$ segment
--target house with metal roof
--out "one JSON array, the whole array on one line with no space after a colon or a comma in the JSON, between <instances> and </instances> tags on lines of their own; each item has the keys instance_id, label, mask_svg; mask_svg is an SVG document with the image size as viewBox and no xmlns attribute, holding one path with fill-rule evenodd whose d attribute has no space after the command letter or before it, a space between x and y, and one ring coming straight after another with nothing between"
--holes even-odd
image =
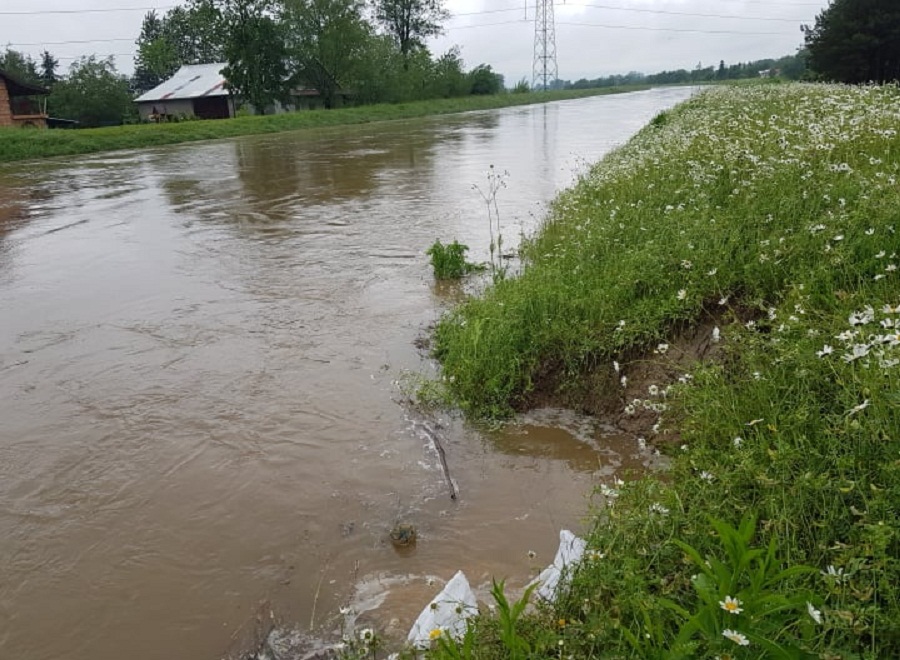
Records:
<instances>
[{"instance_id":1,"label":"house with metal roof","mask_svg":"<svg viewBox=\"0 0 900 660\"><path fill-rule=\"evenodd\" d=\"M0 127L15 126L43 128L47 128L46 97L50 92L43 88L23 81L0 68Z\"/></svg>"},{"instance_id":2,"label":"house with metal roof","mask_svg":"<svg viewBox=\"0 0 900 660\"><path fill-rule=\"evenodd\" d=\"M142 120L156 120L168 118L193 117L204 119L230 118L235 116L235 98L228 89L226 80L222 72L227 64L221 63L184 65L169 79L135 99Z\"/></svg>"}]
</instances>

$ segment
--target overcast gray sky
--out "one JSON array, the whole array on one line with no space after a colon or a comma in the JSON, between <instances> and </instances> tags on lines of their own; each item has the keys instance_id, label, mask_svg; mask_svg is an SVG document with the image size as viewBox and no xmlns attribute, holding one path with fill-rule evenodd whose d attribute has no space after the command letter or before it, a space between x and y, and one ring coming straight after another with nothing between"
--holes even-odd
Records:
<instances>
[{"instance_id":1,"label":"overcast gray sky","mask_svg":"<svg viewBox=\"0 0 900 660\"><path fill-rule=\"evenodd\" d=\"M635 70L650 73L662 70L715 65L723 58L727 64L791 54L803 43L799 25L812 22L829 0L603 0L556 0L555 9L559 78L574 80ZM163 11L179 3L174 0L0 0L0 46L8 45L37 57L45 47L58 57L65 68L81 54L115 55L119 70L131 74L135 41L144 13L153 7ZM511 84L524 77L531 81L534 40L534 0L445 0L454 17L446 25L446 34L430 43L432 51L440 53L457 44L468 67L487 62Z\"/></svg>"}]
</instances>

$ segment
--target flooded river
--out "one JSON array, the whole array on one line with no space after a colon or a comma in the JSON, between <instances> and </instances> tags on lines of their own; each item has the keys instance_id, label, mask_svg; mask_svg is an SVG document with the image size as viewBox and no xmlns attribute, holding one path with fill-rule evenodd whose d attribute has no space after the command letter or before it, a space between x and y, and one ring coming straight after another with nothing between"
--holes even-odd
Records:
<instances>
[{"instance_id":1,"label":"flooded river","mask_svg":"<svg viewBox=\"0 0 900 660\"><path fill-rule=\"evenodd\" d=\"M363 621L404 630L435 590L428 576L443 580L462 568L476 586L502 576L519 585L553 556L560 527L581 528L591 488L620 470L647 462L631 441L566 412L538 411L500 432L480 432L449 416L428 421L404 403L400 382L406 373L436 373L414 343L460 292L435 286L424 251L437 238L468 243L474 259L486 259L489 236L484 204L472 184L483 184L490 164L510 175L498 198L507 246L537 225L545 205L584 165L621 143L659 111L689 96L689 89L669 89L416 121L249 138L0 167L0 657L34 660L209 659L233 654L270 621L326 637L341 627L337 608L351 603ZM439 434L462 495L451 502L436 451L421 427L425 421ZM417 524L420 538L413 550L398 553L387 541L388 529L399 520Z\"/></svg>"}]
</instances>

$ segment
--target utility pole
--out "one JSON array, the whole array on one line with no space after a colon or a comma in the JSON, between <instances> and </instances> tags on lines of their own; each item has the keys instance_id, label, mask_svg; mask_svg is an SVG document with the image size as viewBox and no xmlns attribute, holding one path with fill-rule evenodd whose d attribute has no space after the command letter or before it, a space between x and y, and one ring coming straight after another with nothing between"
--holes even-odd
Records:
<instances>
[{"instance_id":1,"label":"utility pole","mask_svg":"<svg viewBox=\"0 0 900 660\"><path fill-rule=\"evenodd\" d=\"M532 88L536 90L546 91L558 77L558 71L555 34L554 0L537 0L535 16L535 32Z\"/></svg>"}]
</instances>

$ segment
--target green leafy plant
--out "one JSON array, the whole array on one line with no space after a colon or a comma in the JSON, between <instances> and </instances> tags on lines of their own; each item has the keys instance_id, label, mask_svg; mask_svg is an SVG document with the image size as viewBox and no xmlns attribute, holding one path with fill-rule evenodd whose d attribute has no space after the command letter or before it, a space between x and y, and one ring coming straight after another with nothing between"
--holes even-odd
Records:
<instances>
[{"instance_id":1,"label":"green leafy plant","mask_svg":"<svg viewBox=\"0 0 900 660\"><path fill-rule=\"evenodd\" d=\"M796 658L803 654L785 635L803 615L811 597L807 592L794 590L789 597L783 587L792 577L817 572L812 567L796 566L785 568L776 555L776 539L772 537L767 548L751 547L756 527L756 519L748 513L736 529L723 521L710 519L710 524L717 534L725 556L721 559L711 555L704 558L695 548L676 539L672 542L680 548L699 571L692 579L692 585L700 601L693 613L665 598L660 602L685 620L675 640L671 644L673 649L691 648L691 642L699 635L708 649L730 654L742 647L756 646L752 655L758 655L760 648L768 658Z\"/></svg>"},{"instance_id":2,"label":"green leafy plant","mask_svg":"<svg viewBox=\"0 0 900 660\"><path fill-rule=\"evenodd\" d=\"M517 627L533 592L537 588L537 583L533 584L526 589L522 597L514 603L510 604L504 593L504 582L493 580L491 594L495 601L497 606L500 628L500 638L507 651L509 660L525 660L531 652L530 644L518 632Z\"/></svg>"},{"instance_id":3,"label":"green leafy plant","mask_svg":"<svg viewBox=\"0 0 900 660\"><path fill-rule=\"evenodd\" d=\"M438 239L425 253L430 256L435 278L440 280L451 279L459 279L476 268L474 264L467 262L465 256L469 248L455 240L451 243L445 245Z\"/></svg>"},{"instance_id":4,"label":"green leafy plant","mask_svg":"<svg viewBox=\"0 0 900 660\"><path fill-rule=\"evenodd\" d=\"M434 650L432 657L448 658L451 660L474 660L476 657L476 632L475 625L469 619L462 642L458 642L447 635L442 633L436 640Z\"/></svg>"}]
</instances>

